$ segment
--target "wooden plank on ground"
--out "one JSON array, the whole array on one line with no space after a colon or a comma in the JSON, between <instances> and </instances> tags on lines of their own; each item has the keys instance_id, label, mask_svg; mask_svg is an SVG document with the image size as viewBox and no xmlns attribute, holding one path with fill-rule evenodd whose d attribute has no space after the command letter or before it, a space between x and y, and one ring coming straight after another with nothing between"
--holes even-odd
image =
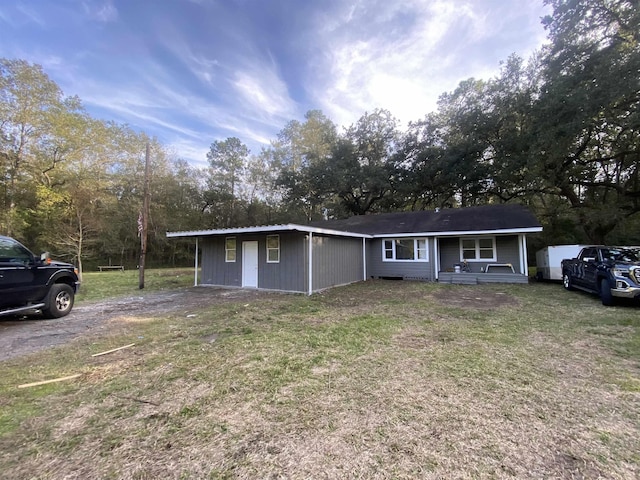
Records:
<instances>
[{"instance_id":1,"label":"wooden plank on ground","mask_svg":"<svg viewBox=\"0 0 640 480\"><path fill-rule=\"evenodd\" d=\"M133 343L120 347L116 348L106 351L94 354L92 354L92 357L96 357L111 353L124 349L129 348L136 345Z\"/></svg>"},{"instance_id":2,"label":"wooden plank on ground","mask_svg":"<svg viewBox=\"0 0 640 480\"><path fill-rule=\"evenodd\" d=\"M74 379L79 377L83 374L77 374L73 375L67 376L53 379L40 381L26 384L18 385L18 388L26 388L53 383Z\"/></svg>"}]
</instances>

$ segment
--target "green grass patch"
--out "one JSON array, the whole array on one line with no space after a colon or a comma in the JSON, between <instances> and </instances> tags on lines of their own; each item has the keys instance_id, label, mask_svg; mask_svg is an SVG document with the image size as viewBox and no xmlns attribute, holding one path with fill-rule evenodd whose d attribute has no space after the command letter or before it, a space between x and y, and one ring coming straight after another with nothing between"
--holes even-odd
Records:
<instances>
[{"instance_id":1,"label":"green grass patch","mask_svg":"<svg viewBox=\"0 0 640 480\"><path fill-rule=\"evenodd\" d=\"M105 335L80 337L65 346L4 362L0 398L0 470L11 478L47 478L52 476L84 478L313 478L321 471L329 478L525 478L533 475L542 478L633 478L640 467L639 402L640 355L638 309L630 306L604 307L591 297L570 293L553 284L469 286L374 281L336 289L312 297L266 294L213 303L190 316L179 311L122 327L115 323ZM17 383L65 375L82 371L82 380L18 390ZM136 347L93 358L90 354L136 341ZM122 272L103 272L97 276L117 276Z\"/></svg>"},{"instance_id":2,"label":"green grass patch","mask_svg":"<svg viewBox=\"0 0 640 480\"><path fill-rule=\"evenodd\" d=\"M139 285L139 272L135 270L127 270L123 272L118 270L111 270L102 272L84 272L80 290L76 298L78 302L101 300L118 296L135 294L140 292ZM144 291L157 291L192 286L194 282L194 268L183 268L181 269L145 269Z\"/></svg>"}]
</instances>

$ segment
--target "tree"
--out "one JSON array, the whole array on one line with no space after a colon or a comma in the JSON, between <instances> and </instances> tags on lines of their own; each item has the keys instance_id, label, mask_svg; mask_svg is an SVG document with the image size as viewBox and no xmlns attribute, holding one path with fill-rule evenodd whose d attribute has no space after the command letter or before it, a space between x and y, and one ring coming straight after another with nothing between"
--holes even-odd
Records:
<instances>
[{"instance_id":1,"label":"tree","mask_svg":"<svg viewBox=\"0 0 640 480\"><path fill-rule=\"evenodd\" d=\"M218 213L219 217L214 223L224 227L236 226L238 222L237 199L238 188L242 179L246 166L247 158L250 152L248 148L236 137L231 137L223 141L216 141L211 144L210 150L207 154L209 165L207 184L208 189L205 193L206 204L207 208L212 208Z\"/></svg>"},{"instance_id":2,"label":"tree","mask_svg":"<svg viewBox=\"0 0 640 480\"><path fill-rule=\"evenodd\" d=\"M331 155L338 137L336 126L320 110L311 110L306 113L304 122L290 121L278 135L278 139L273 143L268 153L271 159L271 166L278 171L276 186L282 190L283 209L287 211L291 219L305 221L322 218L324 205L327 200L324 192L320 192L317 185L309 175L309 168L317 168L317 164L323 164Z\"/></svg>"},{"instance_id":3,"label":"tree","mask_svg":"<svg viewBox=\"0 0 640 480\"><path fill-rule=\"evenodd\" d=\"M41 196L38 206L38 217L31 223L40 233L47 232L47 241L54 245L57 251L67 257L78 266L80 279L82 276L84 259L93 253L89 247L94 246L100 234L109 227L103 223L103 212L108 203L107 191L110 181L109 171L114 164L115 153L109 149L113 142L112 136L116 133L112 126L86 116L76 115L65 117L64 127L59 127L59 136L47 143L46 150L52 152L46 158L42 185L39 191L49 193ZM57 164L64 160L63 165ZM56 197L58 201L52 202Z\"/></svg>"},{"instance_id":4,"label":"tree","mask_svg":"<svg viewBox=\"0 0 640 480\"><path fill-rule=\"evenodd\" d=\"M394 186L395 196L398 208L409 208L413 210L452 207L456 202L457 185L450 176L450 171L445 157L447 149L446 143L442 135L442 126L438 115L432 114L419 121L410 123L407 131L403 136L400 149L396 159L396 174L394 178Z\"/></svg>"},{"instance_id":5,"label":"tree","mask_svg":"<svg viewBox=\"0 0 640 480\"><path fill-rule=\"evenodd\" d=\"M402 142L401 155L396 162L399 175L407 184L398 188L415 209L417 204L424 207L467 206L487 202L492 184L492 168L493 156L489 134L493 129L491 115L493 108L490 102L488 82L471 78L461 82L454 92L442 94L438 103L438 111L419 122L412 123Z\"/></svg>"},{"instance_id":6,"label":"tree","mask_svg":"<svg viewBox=\"0 0 640 480\"><path fill-rule=\"evenodd\" d=\"M361 215L383 209L382 202L392 194L392 178L394 174L394 156L398 147L399 135L396 120L388 110L378 109L370 113L366 113L342 135L334 145L330 156L310 167L308 177L325 199L333 199L327 206L331 207L327 213L331 216L339 217L348 214Z\"/></svg>"},{"instance_id":7,"label":"tree","mask_svg":"<svg viewBox=\"0 0 640 480\"><path fill-rule=\"evenodd\" d=\"M535 111L537 126L535 147L543 161L539 172L550 190L563 197L572 206L589 242L603 243L616 226L627 221L640 212L640 74L640 36L639 32L640 10L638 0L548 0L554 13L544 19L551 43L545 53L543 62L545 85Z\"/></svg>"},{"instance_id":8,"label":"tree","mask_svg":"<svg viewBox=\"0 0 640 480\"><path fill-rule=\"evenodd\" d=\"M488 185L487 194L489 198L502 202L515 200L526 202L534 195L544 190L535 166L539 159L531 149L535 142L532 118L534 106L539 96L541 85L539 58L535 53L528 62L515 55L511 55L502 65L500 75L486 83L486 112L481 134L486 143L486 148L483 154L483 160L487 166Z\"/></svg>"},{"instance_id":9,"label":"tree","mask_svg":"<svg viewBox=\"0 0 640 480\"><path fill-rule=\"evenodd\" d=\"M39 65L34 65L22 60L14 60L0 59L0 188L1 192L0 205L0 229L11 235L18 235L28 224L20 221L19 217L24 209L31 207L36 200L35 187L38 175L45 175L62 157L48 157L45 151L51 144L48 137L56 136L54 123L60 124L62 115L70 115L79 109L79 102L75 98L65 99L60 88L47 76ZM44 168L37 162L45 157L54 163Z\"/></svg>"}]
</instances>

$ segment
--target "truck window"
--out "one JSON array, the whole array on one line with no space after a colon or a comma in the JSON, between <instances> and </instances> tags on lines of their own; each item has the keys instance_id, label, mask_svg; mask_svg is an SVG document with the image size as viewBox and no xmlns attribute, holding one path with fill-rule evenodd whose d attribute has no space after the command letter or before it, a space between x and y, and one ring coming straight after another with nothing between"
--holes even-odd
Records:
<instances>
[{"instance_id":1,"label":"truck window","mask_svg":"<svg viewBox=\"0 0 640 480\"><path fill-rule=\"evenodd\" d=\"M597 255L597 250L592 248L585 248L580 255L580 259L584 261L588 261L589 259L596 260L598 256Z\"/></svg>"},{"instance_id":2,"label":"truck window","mask_svg":"<svg viewBox=\"0 0 640 480\"><path fill-rule=\"evenodd\" d=\"M603 249L602 252L603 258L611 261L628 262L636 262L640 261L639 249L617 248L613 248L611 249Z\"/></svg>"},{"instance_id":3,"label":"truck window","mask_svg":"<svg viewBox=\"0 0 640 480\"><path fill-rule=\"evenodd\" d=\"M0 262L7 263L16 263L26 265L30 263L33 258L31 253L19 244L8 239L0 239Z\"/></svg>"}]
</instances>

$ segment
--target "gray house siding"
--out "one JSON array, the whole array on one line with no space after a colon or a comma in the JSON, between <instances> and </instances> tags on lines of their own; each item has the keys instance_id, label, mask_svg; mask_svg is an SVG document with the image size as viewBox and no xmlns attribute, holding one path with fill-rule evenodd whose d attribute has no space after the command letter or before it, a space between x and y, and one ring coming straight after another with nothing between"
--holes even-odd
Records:
<instances>
[{"instance_id":1,"label":"gray house siding","mask_svg":"<svg viewBox=\"0 0 640 480\"><path fill-rule=\"evenodd\" d=\"M280 233L280 261L276 263L267 263L266 235L257 237L259 244L258 288L298 292L305 292L307 288L307 268L305 241L305 235L295 232Z\"/></svg>"},{"instance_id":2,"label":"gray house siding","mask_svg":"<svg viewBox=\"0 0 640 480\"><path fill-rule=\"evenodd\" d=\"M245 285L265 289L308 293L335 286L359 281L367 277L385 277L431 281L474 282L523 282L527 280L526 247L526 234L543 231L535 217L524 207L519 205L491 205L462 209L446 209L442 211L399 212L317 222L306 225L291 223L286 224L166 233L169 238L190 237L198 239L202 256L201 263L196 257L196 265L201 267L200 283L238 287ZM396 238L425 240L414 244L424 261L401 261L394 258L411 257L411 246L400 242L387 245L387 252L383 251L384 240ZM468 261L471 271L455 272L455 266L460 263L461 238L468 257L485 258L490 251L494 258ZM236 237L236 259L232 262L225 262L225 240L229 237ZM267 251L267 239L269 235L279 235L279 258L275 261L273 247ZM311 235L313 239L313 252L309 251ZM490 246L487 237L496 242ZM250 247L244 242L256 242ZM425 248L429 257L424 259ZM313 265L309 264L312 252ZM273 263L266 261L271 256Z\"/></svg>"},{"instance_id":3,"label":"gray house siding","mask_svg":"<svg viewBox=\"0 0 640 480\"><path fill-rule=\"evenodd\" d=\"M201 284L212 285L241 286L242 275L241 262L241 244L237 243L237 258L236 262L225 262L225 237L211 237L204 239L201 243L202 254L201 269Z\"/></svg>"},{"instance_id":4,"label":"gray house siding","mask_svg":"<svg viewBox=\"0 0 640 480\"><path fill-rule=\"evenodd\" d=\"M496 250L497 258L495 261L477 262L469 262L470 267L472 272L477 273L486 268L487 264L511 264L515 273L522 274L520 267L519 245L517 235L508 235L504 236L496 236ZM455 265L460 263L460 237L439 238L440 256L440 271L452 271Z\"/></svg>"},{"instance_id":5,"label":"gray house siding","mask_svg":"<svg viewBox=\"0 0 640 480\"><path fill-rule=\"evenodd\" d=\"M307 288L307 264L305 255L304 234L285 232L280 235L280 261L276 263L267 263L266 238L265 234L249 235L235 235L236 241L236 262L225 262L225 236L205 238L202 242L202 265L201 283L207 285L242 286L242 242L258 241L258 288L289 291L305 292Z\"/></svg>"},{"instance_id":6,"label":"gray house siding","mask_svg":"<svg viewBox=\"0 0 640 480\"><path fill-rule=\"evenodd\" d=\"M313 235L313 254L312 267L313 287L314 291L338 285L342 285L363 280L363 261L362 238L333 237Z\"/></svg>"},{"instance_id":7,"label":"gray house siding","mask_svg":"<svg viewBox=\"0 0 640 480\"><path fill-rule=\"evenodd\" d=\"M201 241L202 257L201 284L242 287L242 242L258 241L258 288L305 293L309 291L308 252L308 234L297 232L283 232L278 234L280 239L280 262L267 264L266 234L236 235L236 262L225 262L225 236L206 237ZM313 291L363 280L362 239L314 234L313 239ZM383 261L382 238L366 240L366 277L414 279L429 281L435 280L435 239L427 238L428 262ZM484 274L473 282L505 281L512 282L524 280L516 277L521 277L519 253L519 237L515 235L496 236L496 261L470 262L471 272L479 274L491 263L511 264L516 275L500 272ZM439 241L439 250L440 281L456 283L473 280L468 275L459 278L452 272L454 265L460 263L460 237L441 237Z\"/></svg>"},{"instance_id":8,"label":"gray house siding","mask_svg":"<svg viewBox=\"0 0 640 480\"><path fill-rule=\"evenodd\" d=\"M369 259L367 271L368 276L376 278L382 278L387 277L409 279L425 280L430 281L434 279L433 262L434 255L432 239L427 239L428 262L396 261L383 261L383 256L382 243L384 239L376 238L369 241L368 250L368 257Z\"/></svg>"}]
</instances>

